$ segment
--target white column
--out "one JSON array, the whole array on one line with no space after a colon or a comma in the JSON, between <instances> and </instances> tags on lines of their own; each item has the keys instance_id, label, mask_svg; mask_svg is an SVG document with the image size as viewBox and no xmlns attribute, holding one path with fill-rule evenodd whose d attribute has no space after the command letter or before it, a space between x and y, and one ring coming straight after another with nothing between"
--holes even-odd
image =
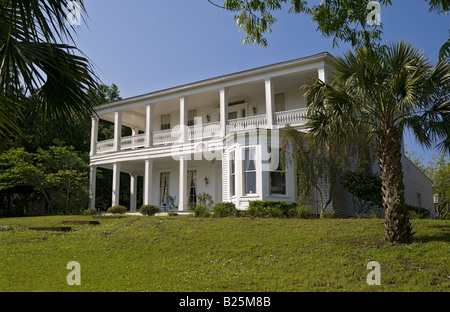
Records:
<instances>
[{"instance_id":1,"label":"white column","mask_svg":"<svg viewBox=\"0 0 450 312\"><path fill-rule=\"evenodd\" d=\"M187 197L187 161L185 157L186 156L180 156L179 161L179 209L180 211L184 211L188 210Z\"/></svg>"},{"instance_id":2,"label":"white column","mask_svg":"<svg viewBox=\"0 0 450 312\"><path fill-rule=\"evenodd\" d=\"M322 65L318 66L318 77L322 82L327 83L328 83L328 81L327 72L325 68L325 64L320 64Z\"/></svg>"},{"instance_id":3,"label":"white column","mask_svg":"<svg viewBox=\"0 0 450 312\"><path fill-rule=\"evenodd\" d=\"M89 209L95 209L96 189L96 171L97 167L95 166L90 166L89 183Z\"/></svg>"},{"instance_id":4,"label":"white column","mask_svg":"<svg viewBox=\"0 0 450 312\"><path fill-rule=\"evenodd\" d=\"M148 148L152 146L153 142L152 143L153 135L152 137L153 125L153 106L149 104L149 105L146 106L146 127L145 131L146 135L146 143L145 147Z\"/></svg>"},{"instance_id":5,"label":"white column","mask_svg":"<svg viewBox=\"0 0 450 312\"><path fill-rule=\"evenodd\" d=\"M120 151L121 147L121 143L122 127L122 114L120 111L116 111L118 112L115 112L115 118L114 125L115 123L114 130L114 151Z\"/></svg>"},{"instance_id":6,"label":"white column","mask_svg":"<svg viewBox=\"0 0 450 312\"><path fill-rule=\"evenodd\" d=\"M183 97L180 100L180 138L181 142L186 142L188 138L187 127L188 111L188 107L187 98Z\"/></svg>"},{"instance_id":7,"label":"white column","mask_svg":"<svg viewBox=\"0 0 450 312\"><path fill-rule=\"evenodd\" d=\"M273 82L271 78L267 78L266 80L265 78L265 90L266 108L267 128L272 129L274 124L276 124L276 120L274 120L274 101L275 103L274 96L274 87Z\"/></svg>"},{"instance_id":8,"label":"white column","mask_svg":"<svg viewBox=\"0 0 450 312\"><path fill-rule=\"evenodd\" d=\"M130 174L130 212L136 212L137 210L137 175L135 174Z\"/></svg>"},{"instance_id":9,"label":"white column","mask_svg":"<svg viewBox=\"0 0 450 312\"><path fill-rule=\"evenodd\" d=\"M117 163L117 162L113 164L113 174L112 193L112 206L119 205L120 184L120 163Z\"/></svg>"},{"instance_id":10,"label":"white column","mask_svg":"<svg viewBox=\"0 0 450 312\"><path fill-rule=\"evenodd\" d=\"M145 162L144 184L143 189L143 203L144 205L148 205L152 204L152 185L153 165L153 161L150 159L146 159Z\"/></svg>"},{"instance_id":11,"label":"white column","mask_svg":"<svg viewBox=\"0 0 450 312\"><path fill-rule=\"evenodd\" d=\"M220 90L220 116L221 136L224 137L228 134L227 124L228 126L228 88L224 88Z\"/></svg>"},{"instance_id":12,"label":"white column","mask_svg":"<svg viewBox=\"0 0 450 312\"><path fill-rule=\"evenodd\" d=\"M92 119L91 137L90 156L92 156L96 155L97 144L98 138L98 130L99 118L95 116L93 116Z\"/></svg>"}]
</instances>

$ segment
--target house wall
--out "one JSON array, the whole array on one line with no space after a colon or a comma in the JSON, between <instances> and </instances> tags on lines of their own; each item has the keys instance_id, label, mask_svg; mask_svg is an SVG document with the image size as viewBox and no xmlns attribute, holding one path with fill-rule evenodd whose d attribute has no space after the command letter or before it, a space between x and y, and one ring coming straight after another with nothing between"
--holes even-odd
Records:
<instances>
[{"instance_id":1,"label":"house wall","mask_svg":"<svg viewBox=\"0 0 450 312\"><path fill-rule=\"evenodd\" d=\"M433 199L433 184L431 180L409 159L405 155L402 157L405 191L405 200L406 204L422 208L425 208L430 211L430 215L433 219L435 217Z\"/></svg>"},{"instance_id":2,"label":"house wall","mask_svg":"<svg viewBox=\"0 0 450 312\"><path fill-rule=\"evenodd\" d=\"M187 170L197 170L197 185L196 192L197 194L207 193L212 196L214 203L221 202L221 188L219 183L221 180L221 163L217 161L213 162L206 161L192 160L188 162L188 166ZM179 163L175 161L155 161L153 165L153 174L152 179L153 183L152 196L152 204L159 206L160 196L160 174L163 172L170 172L169 187L169 195L175 198L175 203L178 204L179 200L178 196L179 192ZM207 186L205 182L205 177L207 177L209 181Z\"/></svg>"}]
</instances>

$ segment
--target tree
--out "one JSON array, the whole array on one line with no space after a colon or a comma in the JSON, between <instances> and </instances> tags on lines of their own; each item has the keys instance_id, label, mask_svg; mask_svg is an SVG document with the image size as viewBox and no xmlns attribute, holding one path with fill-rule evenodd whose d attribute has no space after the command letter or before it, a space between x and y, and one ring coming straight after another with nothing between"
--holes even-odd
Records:
<instances>
[{"instance_id":1,"label":"tree","mask_svg":"<svg viewBox=\"0 0 450 312\"><path fill-rule=\"evenodd\" d=\"M89 62L76 47L72 35L76 29L67 22L69 0L48 0L44 1L34 0L25 1L17 0L1 0L0 5L0 134L21 131L16 122L22 118L21 110L22 104L33 105L34 109L44 112L47 118L55 117L61 120L72 120L75 115L79 117L92 110L92 103L88 90L97 90L97 79ZM16 94L20 90L29 95L30 100L25 103L18 101ZM77 9L81 13L85 13L84 0L77 0Z\"/></svg>"},{"instance_id":2,"label":"tree","mask_svg":"<svg viewBox=\"0 0 450 312\"><path fill-rule=\"evenodd\" d=\"M374 23L373 19L378 9L392 5L392 0L380 0L373 3L368 0L323 0L318 4L311 4L312 1L298 0L284 0L225 0L223 5L219 5L212 0L207 1L225 10L235 13L234 18L238 25L239 31L244 32L246 36L243 42L247 44L251 43L265 47L269 44L264 36L271 33L271 27L277 20L274 16L275 12L282 10L285 6L289 7L288 12L294 14L305 14L318 24L318 29L324 36L333 38L333 44L337 45L341 42L346 42L356 47L375 45L380 42L383 27L382 23ZM439 14L448 14L450 4L449 0L425 0L430 5L430 10ZM440 53L441 59L448 58L450 54L450 39L442 47ZM379 2L380 8L376 7Z\"/></svg>"},{"instance_id":3,"label":"tree","mask_svg":"<svg viewBox=\"0 0 450 312\"><path fill-rule=\"evenodd\" d=\"M346 162L343 151L340 149L330 148L321 144L310 135L306 133L301 132L289 126L284 129L283 136L283 144L281 152L282 165L284 166L289 162L294 163L294 167L296 171L298 200L301 204L308 205L315 194L319 198L320 208L319 216L323 217L327 208L331 202L338 175L344 167Z\"/></svg>"},{"instance_id":4,"label":"tree","mask_svg":"<svg viewBox=\"0 0 450 312\"><path fill-rule=\"evenodd\" d=\"M448 61L440 61L434 68L426 59L424 54L407 43L402 42L388 46L382 50L362 48L355 52L349 51L342 57L337 58L334 65L336 72L335 79L327 84L319 80L309 84L307 92L308 96L309 114L307 127L318 141L329 136L337 136L345 140L348 134L364 133L367 138L376 142L377 159L382 183L382 193L385 216L385 230L388 240L393 243L410 243L413 233L405 203L401 155L401 147L404 129L409 128L420 143L428 147L436 145L446 152L450 151L449 129L450 107L449 97L450 73Z\"/></svg>"},{"instance_id":5,"label":"tree","mask_svg":"<svg viewBox=\"0 0 450 312\"><path fill-rule=\"evenodd\" d=\"M75 194L81 197L88 197L86 188L84 196L80 190L87 184L88 169L87 160L83 159L74 149L73 147L59 146L52 146L47 150L39 149L36 156L38 163L37 167L40 169L43 174L43 179L41 183L44 185L47 193L53 194L54 199L61 195L64 199L64 213L69 215L70 209L70 204L71 196ZM75 201L80 203L80 198L76 198ZM78 207L74 210L79 210L78 204L74 206Z\"/></svg>"}]
</instances>

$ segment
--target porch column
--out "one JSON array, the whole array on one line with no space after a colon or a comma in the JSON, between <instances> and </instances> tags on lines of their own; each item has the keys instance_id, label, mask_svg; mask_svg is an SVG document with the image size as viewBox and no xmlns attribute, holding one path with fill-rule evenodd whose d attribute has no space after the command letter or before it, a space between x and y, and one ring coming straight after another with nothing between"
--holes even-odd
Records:
<instances>
[{"instance_id":1,"label":"porch column","mask_svg":"<svg viewBox=\"0 0 450 312\"><path fill-rule=\"evenodd\" d=\"M228 134L227 124L228 126L228 88L224 88L220 90L220 116L221 136L224 137Z\"/></svg>"},{"instance_id":2,"label":"porch column","mask_svg":"<svg viewBox=\"0 0 450 312\"><path fill-rule=\"evenodd\" d=\"M186 142L188 138L189 133L188 132L187 124L188 114L188 107L187 98L183 97L181 98L180 99L180 125L179 123L180 129L180 136L181 142Z\"/></svg>"},{"instance_id":3,"label":"porch column","mask_svg":"<svg viewBox=\"0 0 450 312\"><path fill-rule=\"evenodd\" d=\"M138 210L136 209L137 203L137 175L135 174L130 174L130 212L135 212Z\"/></svg>"},{"instance_id":4,"label":"porch column","mask_svg":"<svg viewBox=\"0 0 450 312\"><path fill-rule=\"evenodd\" d=\"M89 209L95 209L96 189L96 174L97 166L90 166L89 183Z\"/></svg>"},{"instance_id":5,"label":"porch column","mask_svg":"<svg viewBox=\"0 0 450 312\"><path fill-rule=\"evenodd\" d=\"M275 103L274 94L274 86L273 82L271 78L266 78L265 81L265 90L266 108L267 128L271 130L276 123L276 121L274 117L274 101Z\"/></svg>"},{"instance_id":6,"label":"porch column","mask_svg":"<svg viewBox=\"0 0 450 312\"><path fill-rule=\"evenodd\" d=\"M114 151L120 151L121 147L122 124L122 112L118 111L116 112L115 112L114 131Z\"/></svg>"},{"instance_id":7,"label":"porch column","mask_svg":"<svg viewBox=\"0 0 450 312\"><path fill-rule=\"evenodd\" d=\"M188 210L187 199L187 163L186 156L180 156L179 159L179 209L180 211L184 211Z\"/></svg>"},{"instance_id":8,"label":"porch column","mask_svg":"<svg viewBox=\"0 0 450 312\"><path fill-rule=\"evenodd\" d=\"M328 81L327 72L325 68L325 64L324 63L318 66L318 77L322 82L327 83L328 83Z\"/></svg>"},{"instance_id":9,"label":"porch column","mask_svg":"<svg viewBox=\"0 0 450 312\"><path fill-rule=\"evenodd\" d=\"M152 137L153 127L153 106L149 104L149 105L146 106L146 127L145 131L146 139L145 147L148 148L152 146L153 142L152 143L153 135Z\"/></svg>"},{"instance_id":10,"label":"porch column","mask_svg":"<svg viewBox=\"0 0 450 312\"><path fill-rule=\"evenodd\" d=\"M143 189L143 203L144 205L148 205L152 204L152 185L153 165L153 161L150 159L146 159L145 162L144 184Z\"/></svg>"},{"instance_id":11,"label":"porch column","mask_svg":"<svg viewBox=\"0 0 450 312\"><path fill-rule=\"evenodd\" d=\"M98 133L98 129L99 119L97 116L93 116L92 118L91 137L90 156L92 156L96 155L97 150Z\"/></svg>"},{"instance_id":12,"label":"porch column","mask_svg":"<svg viewBox=\"0 0 450 312\"><path fill-rule=\"evenodd\" d=\"M119 205L120 184L120 163L117 163L117 162L113 164L113 174L112 193L112 206Z\"/></svg>"}]
</instances>

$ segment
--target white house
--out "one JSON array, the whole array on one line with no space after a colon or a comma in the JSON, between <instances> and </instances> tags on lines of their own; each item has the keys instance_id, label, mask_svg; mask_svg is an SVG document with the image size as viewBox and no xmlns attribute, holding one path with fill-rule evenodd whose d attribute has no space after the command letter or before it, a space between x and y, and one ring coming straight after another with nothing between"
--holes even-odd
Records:
<instances>
[{"instance_id":1,"label":"white house","mask_svg":"<svg viewBox=\"0 0 450 312\"><path fill-rule=\"evenodd\" d=\"M119 205L120 172L128 173L130 177L130 211L136 211L137 177L143 176L143 204L153 204L165 209L174 209L170 206L174 201L179 211L185 211L196 202L198 194L205 193L210 194L214 202L233 201L239 209L245 209L250 201L269 199L291 201L296 201L296 188L293 168L286 167L283 172L279 166L280 131L288 124L296 128L305 123L306 102L298 87L318 78L326 82L332 75L331 62L334 58L326 52L310 56L187 84L98 106L92 121L90 188L90 207L95 208L95 194L96 168L113 169L112 205ZM98 118L115 123L114 139L98 142ZM419 206L427 207L431 204L431 186L426 183L423 187L416 190L414 206L420 196ZM337 194L333 204L335 209L349 210L352 202L343 191ZM123 125L132 129L133 136L123 137L121 131Z\"/></svg>"}]
</instances>

